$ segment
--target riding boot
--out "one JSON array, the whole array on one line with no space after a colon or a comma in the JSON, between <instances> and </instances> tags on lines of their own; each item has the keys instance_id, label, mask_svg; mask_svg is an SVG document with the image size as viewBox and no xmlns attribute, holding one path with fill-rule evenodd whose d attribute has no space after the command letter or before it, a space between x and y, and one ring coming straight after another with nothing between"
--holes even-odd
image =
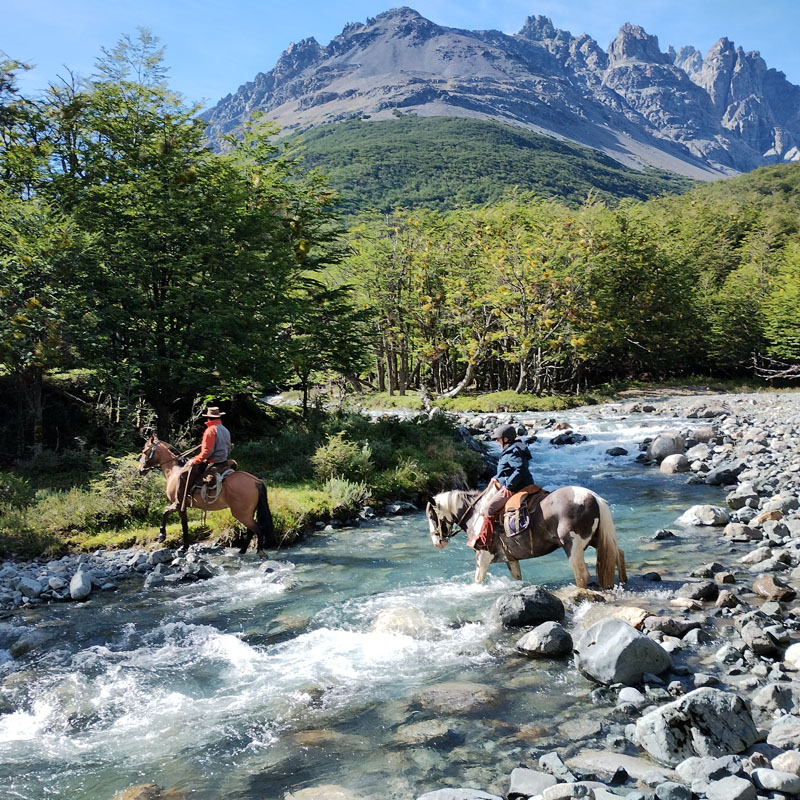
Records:
<instances>
[{"instance_id":1,"label":"riding boot","mask_svg":"<svg viewBox=\"0 0 800 800\"><path fill-rule=\"evenodd\" d=\"M491 549L493 539L494 527L493 519L488 516L483 516L480 530L474 537L467 541L467 545L477 550L487 550Z\"/></svg>"}]
</instances>

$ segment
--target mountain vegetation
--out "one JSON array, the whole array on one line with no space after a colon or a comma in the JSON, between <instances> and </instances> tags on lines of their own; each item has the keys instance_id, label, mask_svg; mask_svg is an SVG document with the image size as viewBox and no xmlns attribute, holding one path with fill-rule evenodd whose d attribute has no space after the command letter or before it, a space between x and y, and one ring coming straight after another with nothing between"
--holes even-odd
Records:
<instances>
[{"instance_id":1,"label":"mountain vegetation","mask_svg":"<svg viewBox=\"0 0 800 800\"><path fill-rule=\"evenodd\" d=\"M0 86L0 279L0 392L16 414L2 422L8 457L82 442L101 449L150 425L166 438L191 416L193 405L297 386L307 413L311 386L336 374L357 390L367 386L396 395L423 388L433 396L453 397L470 390L542 394L581 392L612 379L713 373L793 375L800 358L798 283L800 165L781 165L691 189L689 193L637 200L678 179L628 171L596 152L485 120L400 118L384 122L354 120L305 133L306 161L298 160L295 147L274 141L275 129L256 120L222 155L205 147L202 123L167 86L158 42L144 31L137 39L126 38L98 61L98 72L85 86L59 84L36 102L18 93L15 76L25 65L4 61ZM312 163L327 158L334 178L344 186L341 202ZM337 218L337 203L360 215Z\"/></svg>"},{"instance_id":2,"label":"mountain vegetation","mask_svg":"<svg viewBox=\"0 0 800 800\"><path fill-rule=\"evenodd\" d=\"M509 188L535 192L539 197L556 199L572 207L580 205L590 194L611 204L624 197L643 199L662 194L686 191L695 183L686 177L651 168L642 171L629 168L596 150L489 120L446 117L417 117L399 113L395 119L379 121L357 119L316 127L286 138L287 146L301 145L305 164L322 169L340 198L340 206L349 213L373 209L386 212L399 208L423 207L440 211L498 201Z\"/></svg>"},{"instance_id":3,"label":"mountain vegetation","mask_svg":"<svg viewBox=\"0 0 800 800\"><path fill-rule=\"evenodd\" d=\"M800 232L800 165L781 165L695 189L686 194L641 202L625 201L613 208L592 198L577 209L531 195L513 194L487 207L438 212L419 210L363 218L351 228L352 255L336 268L341 280L356 286L371 315L376 388L398 394L423 385L436 395L453 396L470 387L479 391L578 392L609 379L707 374L730 375L752 373L786 378L797 374L800 274L797 261Z\"/></svg>"}]
</instances>

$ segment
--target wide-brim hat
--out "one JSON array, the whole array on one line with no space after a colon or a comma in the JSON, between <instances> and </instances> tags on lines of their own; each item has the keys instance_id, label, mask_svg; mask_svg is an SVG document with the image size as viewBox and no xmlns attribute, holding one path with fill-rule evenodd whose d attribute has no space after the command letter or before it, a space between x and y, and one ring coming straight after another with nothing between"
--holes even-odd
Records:
<instances>
[{"instance_id":1,"label":"wide-brim hat","mask_svg":"<svg viewBox=\"0 0 800 800\"><path fill-rule=\"evenodd\" d=\"M227 412L221 412L219 407L208 407L206 411L202 416L208 418L219 418Z\"/></svg>"}]
</instances>

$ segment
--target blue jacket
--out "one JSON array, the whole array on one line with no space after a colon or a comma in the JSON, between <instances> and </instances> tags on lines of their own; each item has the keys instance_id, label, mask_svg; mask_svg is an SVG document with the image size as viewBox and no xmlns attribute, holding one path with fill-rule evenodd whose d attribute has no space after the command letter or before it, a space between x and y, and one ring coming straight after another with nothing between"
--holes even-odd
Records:
<instances>
[{"instance_id":1,"label":"blue jacket","mask_svg":"<svg viewBox=\"0 0 800 800\"><path fill-rule=\"evenodd\" d=\"M519 491L534 482L528 467L528 463L532 458L526 445L521 440L516 440L505 448L498 462L497 471L495 476L501 486L515 492Z\"/></svg>"}]
</instances>

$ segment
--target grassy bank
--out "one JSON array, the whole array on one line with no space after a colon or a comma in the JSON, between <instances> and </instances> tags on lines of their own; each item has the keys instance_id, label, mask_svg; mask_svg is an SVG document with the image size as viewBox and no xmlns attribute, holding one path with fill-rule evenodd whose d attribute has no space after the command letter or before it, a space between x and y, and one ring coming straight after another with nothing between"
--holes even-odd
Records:
<instances>
[{"instance_id":1,"label":"grassy bank","mask_svg":"<svg viewBox=\"0 0 800 800\"><path fill-rule=\"evenodd\" d=\"M428 492L475 483L481 459L456 440L452 426L445 420L380 420L374 423L357 413L318 415L304 423L292 409L281 410L271 435L237 445L234 454L241 468L263 477L279 538L290 544L319 521L352 518L364 504L378 505L391 498L418 501ZM155 541L166 500L162 474L152 473L143 479L138 473L138 453L103 459L96 456L65 454L22 464L0 473L0 554L21 556L54 555L69 551L147 545ZM199 511L189 511L192 537L232 542L243 530L227 511L210 513L204 518ZM168 528L168 543L177 544L181 538L179 522L175 516Z\"/></svg>"}]
</instances>

